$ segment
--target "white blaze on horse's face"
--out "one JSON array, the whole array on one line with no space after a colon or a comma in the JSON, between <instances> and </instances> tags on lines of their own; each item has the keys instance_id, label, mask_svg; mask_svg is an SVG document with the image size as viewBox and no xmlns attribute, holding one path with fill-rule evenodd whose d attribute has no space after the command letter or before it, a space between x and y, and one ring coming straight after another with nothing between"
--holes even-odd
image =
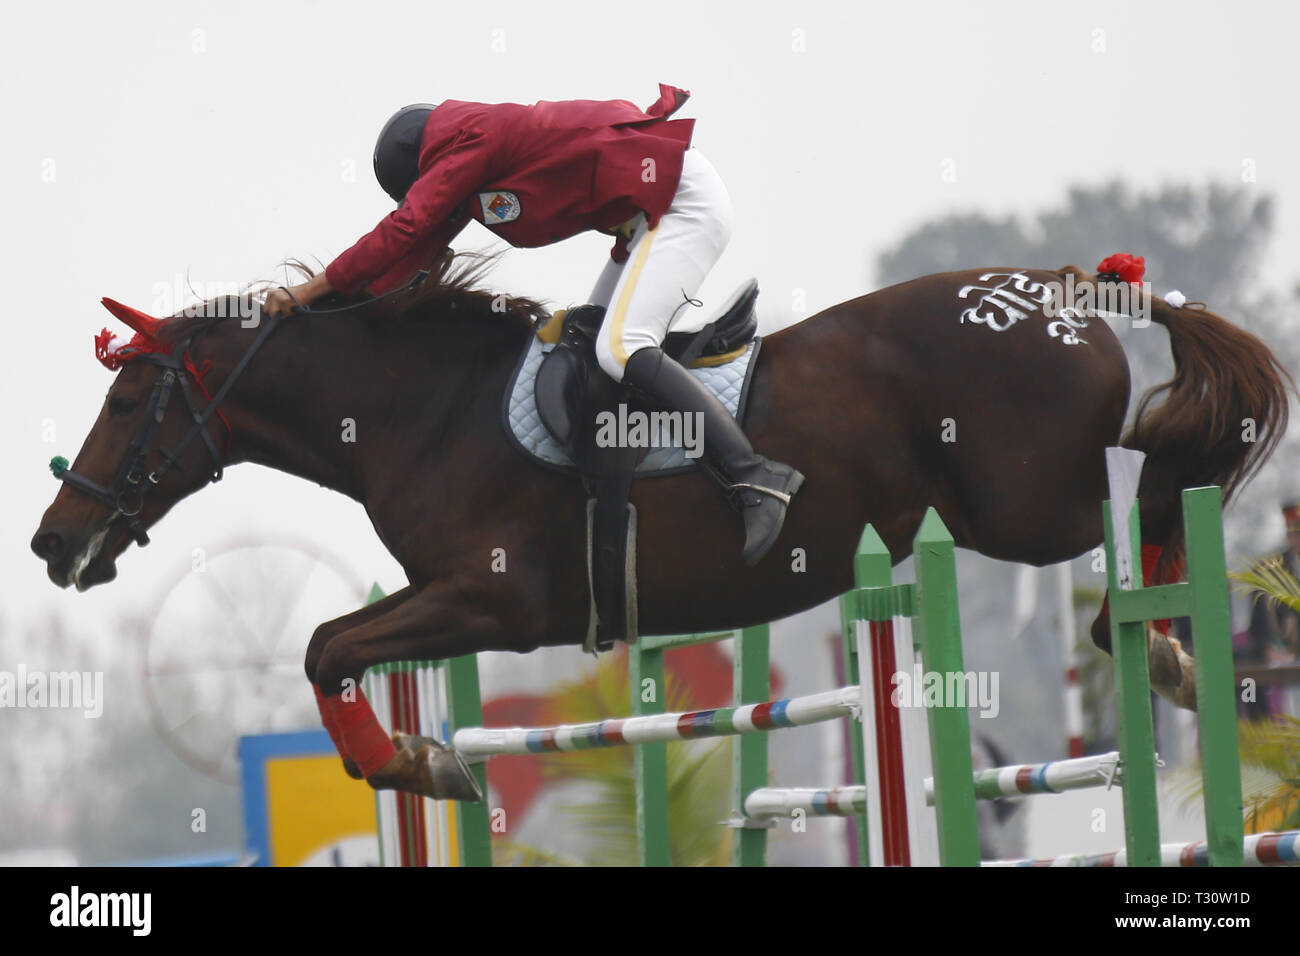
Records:
<instances>
[{"instance_id":1,"label":"white blaze on horse's face","mask_svg":"<svg viewBox=\"0 0 1300 956\"><path fill-rule=\"evenodd\" d=\"M92 583L85 579L84 575L87 569L100 554L104 541L108 534L112 521L116 516L115 514L108 517L98 531L92 534L86 545L75 559L70 578L67 583L75 584L78 591L86 591ZM114 564L113 559L109 558L110 564Z\"/></svg>"}]
</instances>

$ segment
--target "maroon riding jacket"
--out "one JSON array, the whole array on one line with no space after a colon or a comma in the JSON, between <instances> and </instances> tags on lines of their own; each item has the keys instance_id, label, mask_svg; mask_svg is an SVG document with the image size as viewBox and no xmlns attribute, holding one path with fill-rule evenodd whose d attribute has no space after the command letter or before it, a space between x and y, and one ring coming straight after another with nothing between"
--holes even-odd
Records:
<instances>
[{"instance_id":1,"label":"maroon riding jacket","mask_svg":"<svg viewBox=\"0 0 1300 956\"><path fill-rule=\"evenodd\" d=\"M446 101L433 110L424 126L418 177L401 206L327 267L326 276L335 289L350 296L364 288L377 295L400 284L448 244L474 218L514 247L543 246L591 229L610 233L642 212L652 229L670 205L681 175L682 157L693 135L694 119L667 120L688 99L689 92L660 83L660 98L644 112L626 100L539 102L531 106ZM610 255L618 262L626 258L626 235L621 235Z\"/></svg>"}]
</instances>

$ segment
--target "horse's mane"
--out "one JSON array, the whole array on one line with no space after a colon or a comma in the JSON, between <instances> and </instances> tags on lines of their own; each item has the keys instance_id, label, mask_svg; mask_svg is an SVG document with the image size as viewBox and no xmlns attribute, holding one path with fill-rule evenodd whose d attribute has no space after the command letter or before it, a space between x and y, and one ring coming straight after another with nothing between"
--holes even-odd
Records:
<instances>
[{"instance_id":1,"label":"horse's mane","mask_svg":"<svg viewBox=\"0 0 1300 956\"><path fill-rule=\"evenodd\" d=\"M438 316L456 315L500 323L507 322L529 328L549 317L549 312L541 303L530 298L508 296L479 287L500 254L458 253L446 248L427 265L428 276L417 288L385 297L360 296L350 298L334 292L312 304L312 309L335 310L330 317L380 321L430 320ZM209 300L166 321L160 333L169 341L180 341L231 317L256 315L259 297L282 284L269 280L260 280L249 285L241 294ZM313 278L318 271L300 260L290 259L281 264L306 280Z\"/></svg>"}]
</instances>

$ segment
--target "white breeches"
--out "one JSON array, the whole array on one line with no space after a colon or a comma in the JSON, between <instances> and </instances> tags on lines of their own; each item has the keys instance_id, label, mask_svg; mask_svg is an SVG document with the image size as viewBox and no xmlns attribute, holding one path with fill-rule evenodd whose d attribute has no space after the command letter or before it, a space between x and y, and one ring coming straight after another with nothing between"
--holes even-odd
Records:
<instances>
[{"instance_id":1,"label":"white breeches","mask_svg":"<svg viewBox=\"0 0 1300 956\"><path fill-rule=\"evenodd\" d=\"M692 303L709 270L715 265L731 236L733 220L732 204L727 189L712 165L693 147L684 152L682 174L671 205L654 230L647 230L644 220L633 235L625 263L608 262L601 274L589 301L607 309L596 343L596 354L603 371L620 382L628 358L640 349L660 346L670 329Z\"/></svg>"}]
</instances>

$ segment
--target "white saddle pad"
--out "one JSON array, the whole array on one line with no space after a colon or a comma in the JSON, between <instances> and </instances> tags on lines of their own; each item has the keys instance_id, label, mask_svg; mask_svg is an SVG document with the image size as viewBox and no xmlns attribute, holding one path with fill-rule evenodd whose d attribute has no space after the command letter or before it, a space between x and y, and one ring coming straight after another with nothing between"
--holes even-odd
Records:
<instances>
[{"instance_id":1,"label":"white saddle pad","mask_svg":"<svg viewBox=\"0 0 1300 956\"><path fill-rule=\"evenodd\" d=\"M506 412L508 426L521 449L550 466L574 468L574 464L544 425L537 410L534 392L536 374L545 355L554 347L533 336L529 348L512 385ZM690 373L714 393L734 417L738 414L748 378L749 367L759 345L756 338L741 356L721 366L689 369ZM693 467L696 461L687 457L684 449L679 444L649 449L636 470L637 475Z\"/></svg>"}]
</instances>

